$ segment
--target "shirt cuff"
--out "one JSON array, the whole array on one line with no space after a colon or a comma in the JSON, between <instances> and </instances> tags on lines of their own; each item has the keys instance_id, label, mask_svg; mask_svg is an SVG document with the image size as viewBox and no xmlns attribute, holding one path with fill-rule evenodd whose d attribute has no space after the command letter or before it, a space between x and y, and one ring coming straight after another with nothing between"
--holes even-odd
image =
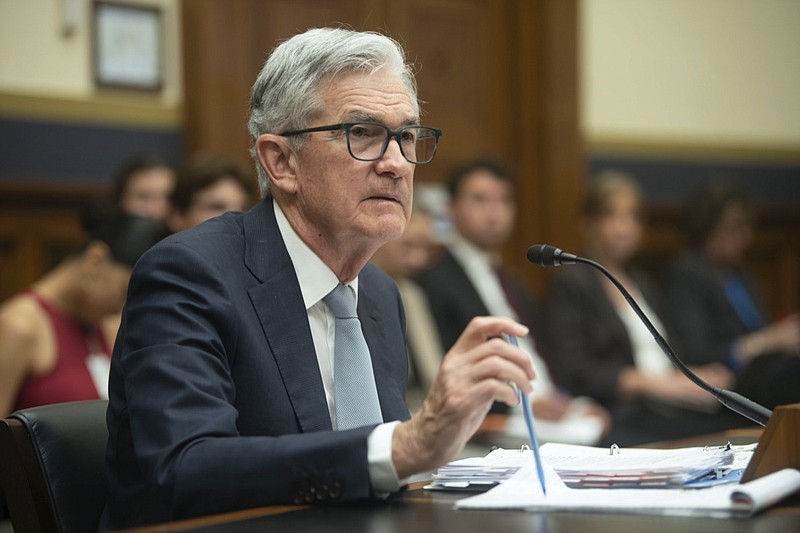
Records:
<instances>
[{"instance_id":1,"label":"shirt cuff","mask_svg":"<svg viewBox=\"0 0 800 533\"><path fill-rule=\"evenodd\" d=\"M398 491L401 487L407 484L407 480L399 480L396 470L392 461L392 443L394 430L401 422L396 421L377 425L369 435L367 444L369 473L374 492L380 497L384 497L391 493Z\"/></svg>"}]
</instances>

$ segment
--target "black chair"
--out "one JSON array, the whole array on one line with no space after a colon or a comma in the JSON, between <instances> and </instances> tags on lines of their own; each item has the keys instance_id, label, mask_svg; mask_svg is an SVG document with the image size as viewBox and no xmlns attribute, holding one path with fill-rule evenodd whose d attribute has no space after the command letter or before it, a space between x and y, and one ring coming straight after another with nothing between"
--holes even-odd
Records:
<instances>
[{"instance_id":1,"label":"black chair","mask_svg":"<svg viewBox=\"0 0 800 533\"><path fill-rule=\"evenodd\" d=\"M66 533L83 533L97 530L99 518L104 506L107 492L104 471L105 448L108 435L105 416L108 403L105 399L49 405L16 411L0 422L0 479L15 533L43 532Z\"/></svg>"}]
</instances>

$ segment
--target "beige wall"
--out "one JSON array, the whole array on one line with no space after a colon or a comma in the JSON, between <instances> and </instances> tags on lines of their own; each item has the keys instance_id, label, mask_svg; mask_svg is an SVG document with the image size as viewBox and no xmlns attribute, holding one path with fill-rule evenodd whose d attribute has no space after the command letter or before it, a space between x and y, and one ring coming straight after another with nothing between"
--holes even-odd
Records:
<instances>
[{"instance_id":1,"label":"beige wall","mask_svg":"<svg viewBox=\"0 0 800 533\"><path fill-rule=\"evenodd\" d=\"M800 3L796 0L582 0L580 8L581 64L582 127L590 146L610 141L660 144L730 146L800 151Z\"/></svg>"},{"instance_id":2,"label":"beige wall","mask_svg":"<svg viewBox=\"0 0 800 533\"><path fill-rule=\"evenodd\" d=\"M180 54L179 0L125 0L129 4L139 4L161 8L164 41L162 45L164 85L162 90L156 93L120 90L100 89L95 86L92 73L91 0L1 0L0 5L0 110L5 114L35 115L38 111L46 115L70 115L70 110L63 107L73 103L79 108L78 114L93 114L90 104L100 104L100 120L126 119L128 105L136 110L129 119L134 122L142 118L156 122L178 120L182 97ZM65 36L64 29L65 14L74 9L77 16L77 26L71 34Z\"/></svg>"}]
</instances>

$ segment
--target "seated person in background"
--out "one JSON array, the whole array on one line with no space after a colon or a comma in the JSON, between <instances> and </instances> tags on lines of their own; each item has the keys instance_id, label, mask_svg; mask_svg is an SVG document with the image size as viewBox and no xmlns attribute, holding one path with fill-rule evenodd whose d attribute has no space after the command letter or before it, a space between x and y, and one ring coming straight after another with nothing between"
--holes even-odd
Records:
<instances>
[{"instance_id":1,"label":"seated person in background","mask_svg":"<svg viewBox=\"0 0 800 533\"><path fill-rule=\"evenodd\" d=\"M253 205L256 196L255 181L242 172L233 161L219 156L201 155L195 157L179 170L175 186L170 196L171 212L167 218L167 224L171 232L181 231L229 211L245 211Z\"/></svg>"},{"instance_id":2,"label":"seated person in background","mask_svg":"<svg viewBox=\"0 0 800 533\"><path fill-rule=\"evenodd\" d=\"M625 446L708 433L734 425L747 425L747 421L731 415L708 393L699 388L675 369L621 294L611 282L593 268L576 265L560 269L550 288L548 312L548 345L551 367L558 380L573 393L591 397L606 406L612 413L612 429L606 440ZM582 226L584 238L583 255L602 264L621 281L664 337L681 353L678 344L665 328L660 295L655 284L642 272L629 264L640 247L644 228L642 195L636 182L625 174L607 171L594 179L590 185L582 205ZM732 375L724 365L713 363L692 369L713 386L727 387L732 383Z\"/></svg>"},{"instance_id":3,"label":"seated person in background","mask_svg":"<svg viewBox=\"0 0 800 533\"><path fill-rule=\"evenodd\" d=\"M680 336L685 352L685 361L697 364L713 363L727 365L737 376L736 391L771 409L778 405L800 402L800 320L796 310L781 320L770 323L760 308L756 288L742 270L743 258L753 239L753 214L747 199L741 191L721 183L712 183L699 191L688 201L684 218L687 240L692 249L673 265L668 274L668 304L676 334Z\"/></svg>"},{"instance_id":4,"label":"seated person in background","mask_svg":"<svg viewBox=\"0 0 800 533\"><path fill-rule=\"evenodd\" d=\"M155 154L142 154L126 160L118 169L115 174L112 192L112 210L118 210L124 213L151 218L165 222L171 208L169 198L175 184L175 173L171 166L162 158Z\"/></svg>"},{"instance_id":5,"label":"seated person in background","mask_svg":"<svg viewBox=\"0 0 800 533\"><path fill-rule=\"evenodd\" d=\"M105 317L120 312L124 303L128 280L133 265L142 253L165 235L162 225L151 219L120 214L92 221L87 213L84 220L88 236L85 244L79 251L68 257L24 292L6 301L0 308L0 416L4 416L16 409L46 404L107 397L107 383L111 349L116 331L104 330L100 324Z\"/></svg>"},{"instance_id":6,"label":"seated person in background","mask_svg":"<svg viewBox=\"0 0 800 533\"><path fill-rule=\"evenodd\" d=\"M539 309L533 298L523 285L503 268L501 262L501 246L508 240L514 225L516 210L514 202L515 180L510 170L496 160L478 159L467 163L454 170L448 182L450 197L450 213L455 231L440 259L416 278L425 293L440 336L441 346L450 347L457 341L459 332L476 316L492 315L510 317L528 326L532 334L519 339L520 345L532 358L538 377L533 399L534 414L542 420L557 421L577 415L596 419L586 427L594 434L579 438L584 444L594 442L607 427L608 416L604 409L592 402L575 399L558 390L550 378L544 361L540 358L536 344L541 335ZM540 439L549 440L543 433Z\"/></svg>"},{"instance_id":7,"label":"seated person in background","mask_svg":"<svg viewBox=\"0 0 800 533\"><path fill-rule=\"evenodd\" d=\"M414 166L432 161L440 131L419 125L420 111L412 72L398 43L378 33L325 28L308 30L285 41L273 50L253 86L248 126L263 200L247 213L227 213L165 239L142 257L133 271L120 330L113 352L109 389L107 474L109 498L100 522L101 531L270 504L300 504L383 499L400 490L409 476L432 470L457 457L495 400L518 403L510 382L530 393L535 372L525 352L495 337L503 334L524 336L529 329L505 317L485 317L472 321L445 359L421 410L410 418L404 399L408 376L403 305L394 281L367 261L382 244L402 235L411 212Z\"/></svg>"},{"instance_id":8,"label":"seated person in background","mask_svg":"<svg viewBox=\"0 0 800 533\"><path fill-rule=\"evenodd\" d=\"M433 223L431 216L414 205L406 230L401 238L386 243L373 255L371 262L392 277L398 286L406 313L407 341L409 360L409 384L406 395L406 400L412 413L418 411L437 374L444 352L436 328L423 292L412 278L421 271L430 265L435 249Z\"/></svg>"}]
</instances>

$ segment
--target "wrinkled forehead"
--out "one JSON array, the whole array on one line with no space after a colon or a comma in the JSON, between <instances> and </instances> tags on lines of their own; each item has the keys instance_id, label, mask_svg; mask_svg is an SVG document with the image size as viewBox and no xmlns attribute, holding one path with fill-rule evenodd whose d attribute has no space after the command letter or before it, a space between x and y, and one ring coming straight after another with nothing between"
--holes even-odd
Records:
<instances>
[{"instance_id":1,"label":"wrinkled forehead","mask_svg":"<svg viewBox=\"0 0 800 533\"><path fill-rule=\"evenodd\" d=\"M347 69L326 76L317 83L314 91L318 115L326 111L334 111L343 116L347 116L349 121L371 121L380 122L375 112L390 113L403 117L399 120L404 124L419 124L419 106L411 90L401 76L385 68L364 70L358 69Z\"/></svg>"}]
</instances>

